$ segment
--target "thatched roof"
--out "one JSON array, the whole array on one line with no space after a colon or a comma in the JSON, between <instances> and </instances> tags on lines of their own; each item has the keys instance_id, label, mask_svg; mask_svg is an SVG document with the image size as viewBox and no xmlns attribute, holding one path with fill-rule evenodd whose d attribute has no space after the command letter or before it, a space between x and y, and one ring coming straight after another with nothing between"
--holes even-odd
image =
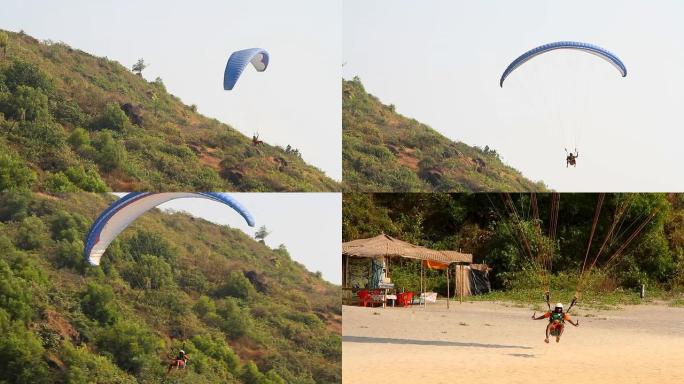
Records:
<instances>
[{"instance_id":1,"label":"thatched roof","mask_svg":"<svg viewBox=\"0 0 684 384\"><path fill-rule=\"evenodd\" d=\"M403 257L424 260L431 260L446 263L460 262L463 263L472 263L472 254L466 254L454 251L442 251L434 250L399 240L384 234L365 239L359 239L343 243L342 248L343 254L348 256L374 258L389 256Z\"/></svg>"}]
</instances>

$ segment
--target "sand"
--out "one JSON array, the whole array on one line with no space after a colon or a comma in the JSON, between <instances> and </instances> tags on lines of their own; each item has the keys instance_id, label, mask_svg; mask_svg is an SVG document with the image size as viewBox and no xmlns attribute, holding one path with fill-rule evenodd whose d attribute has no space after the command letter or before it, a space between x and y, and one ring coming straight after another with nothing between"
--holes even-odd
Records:
<instances>
[{"instance_id":1,"label":"sand","mask_svg":"<svg viewBox=\"0 0 684 384\"><path fill-rule=\"evenodd\" d=\"M530 383L540 380L552 380L553 384L570 383L684 383L684 309L657 305L628 306L608 311L573 309L574 319L579 319L580 327L567 326L560 343L544 344L545 320L531 321L532 309L490 302L453 303L448 311L443 301L425 308L381 308L343 307L343 383L354 383Z\"/></svg>"}]
</instances>

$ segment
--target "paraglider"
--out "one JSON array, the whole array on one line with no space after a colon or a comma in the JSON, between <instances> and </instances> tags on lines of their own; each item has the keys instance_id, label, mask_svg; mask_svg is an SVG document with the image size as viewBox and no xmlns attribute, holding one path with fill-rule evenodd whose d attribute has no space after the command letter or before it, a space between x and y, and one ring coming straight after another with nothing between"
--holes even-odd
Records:
<instances>
[{"instance_id":1,"label":"paraglider","mask_svg":"<svg viewBox=\"0 0 684 384\"><path fill-rule=\"evenodd\" d=\"M563 311L563 304L558 302L555 306L553 311L550 310L550 303L549 306L549 311L537 317L536 312L532 315L532 319L535 320L548 319L549 321L545 333L545 343L549 343L550 336L556 337L556 343L560 342L560 338L563 334L566 321L576 327L580 326L578 320L573 322L571 318L567 313Z\"/></svg>"},{"instance_id":2,"label":"paraglider","mask_svg":"<svg viewBox=\"0 0 684 384\"><path fill-rule=\"evenodd\" d=\"M189 360L189 357L186 352L182 349L181 349L174 359L169 363L167 371L167 375L170 373L173 368L176 368L176 370L181 369L185 369Z\"/></svg>"},{"instance_id":3,"label":"paraglider","mask_svg":"<svg viewBox=\"0 0 684 384\"><path fill-rule=\"evenodd\" d=\"M577 149L575 149L575 153L571 152L568 152L566 148L566 168L570 166L571 165L575 167L576 167L576 160L579 156Z\"/></svg>"},{"instance_id":4,"label":"paraglider","mask_svg":"<svg viewBox=\"0 0 684 384\"><path fill-rule=\"evenodd\" d=\"M559 302L552 310L551 303L551 277L553 261L556 251L558 222L560 213L560 193L554 192L551 196L548 225L548 234L543 234L542 223L536 194L532 193L529 198L528 217L523 217L525 211L520 211L510 194L502 194L503 203L512 227L510 228L521 251L538 277L548 310L541 316L532 315L533 320L550 319L546 329L546 344L552 335L559 342L564 330L564 325L567 321L577 328L579 322L572 322L569 313L581 299L582 293L591 282L590 276L599 263L599 259L603 260L602 267L605 272L616 264L629 246L639 237L659 213L657 208L640 214L630 213L630 207L634 206L636 195L617 195L610 205L614 207L606 228L599 230L605 237L601 240L594 242L604 203L606 193L598 194L590 229L588 235L586 248L572 299L567 309ZM507 219L498 210L495 205L491 202L500 218ZM593 255L592 246L596 243L601 245Z\"/></svg>"},{"instance_id":5,"label":"paraglider","mask_svg":"<svg viewBox=\"0 0 684 384\"><path fill-rule=\"evenodd\" d=\"M263 145L263 141L259 139L259 134L257 133L255 133L252 138L252 142L253 146L256 146Z\"/></svg>"},{"instance_id":6,"label":"paraglider","mask_svg":"<svg viewBox=\"0 0 684 384\"><path fill-rule=\"evenodd\" d=\"M586 43L569 41L562 41L542 45L528 51L521 55L512 62L508 66L503 73L500 79L500 87L502 87L505 80L513 71L528 61L537 56L554 50L565 49L578 50L593 54L603 59L614 66L620 73L622 77L627 77L627 69L621 60L614 54L602 48L595 45Z\"/></svg>"},{"instance_id":7,"label":"paraglider","mask_svg":"<svg viewBox=\"0 0 684 384\"><path fill-rule=\"evenodd\" d=\"M530 60L540 55L557 50L574 50L589 53L602 59L616 68L622 77L627 77L627 71L626 67L619 57L608 50L592 44L572 41L560 41L542 45L525 52L510 63L501 75L499 83L502 89L505 81L514 71ZM549 115L556 115L563 116L562 120L551 124L561 126L562 129L568 129L570 134L574 136L575 146L577 146L579 131L583 124L576 124L570 123L574 116L585 116L584 109L578 113L570 113L571 106L564 102L560 102L566 95L567 88L552 86L541 91L546 92L546 94L540 96L544 104L544 108L556 106L557 111L549 111ZM574 153L566 153L566 169L570 166L576 166L576 160L578 156L576 148ZM575 101L582 102L586 97L578 96ZM581 80L577 83L583 83Z\"/></svg>"},{"instance_id":8,"label":"paraglider","mask_svg":"<svg viewBox=\"0 0 684 384\"><path fill-rule=\"evenodd\" d=\"M243 217L249 226L254 226L254 220L250 213L237 201L229 195L224 193L207 192L185 193L163 193L135 192L126 195L113 203L101 213L99 217L94 221L86 239L84 252L84 256L91 265L99 265L102 256L111 242L129 225L141 215L163 203L180 198L204 198L224 204L232 208Z\"/></svg>"},{"instance_id":9,"label":"paraglider","mask_svg":"<svg viewBox=\"0 0 684 384\"><path fill-rule=\"evenodd\" d=\"M259 48L251 48L238 51L232 53L228 60L224 73L224 80L223 82L224 90L232 90L247 65L251 63L258 72L262 72L267 69L269 61L269 55L266 50Z\"/></svg>"}]
</instances>

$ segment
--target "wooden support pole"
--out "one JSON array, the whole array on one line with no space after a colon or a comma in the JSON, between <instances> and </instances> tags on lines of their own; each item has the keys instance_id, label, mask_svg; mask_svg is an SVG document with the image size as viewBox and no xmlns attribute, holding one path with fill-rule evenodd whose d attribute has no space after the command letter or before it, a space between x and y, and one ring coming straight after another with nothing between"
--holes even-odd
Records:
<instances>
[{"instance_id":1,"label":"wooden support pole","mask_svg":"<svg viewBox=\"0 0 684 384\"><path fill-rule=\"evenodd\" d=\"M445 270L445 274L447 281L447 296L446 294L447 309L449 309L449 290L450 286L449 281L450 280L449 273L449 265L447 265L447 269Z\"/></svg>"}]
</instances>

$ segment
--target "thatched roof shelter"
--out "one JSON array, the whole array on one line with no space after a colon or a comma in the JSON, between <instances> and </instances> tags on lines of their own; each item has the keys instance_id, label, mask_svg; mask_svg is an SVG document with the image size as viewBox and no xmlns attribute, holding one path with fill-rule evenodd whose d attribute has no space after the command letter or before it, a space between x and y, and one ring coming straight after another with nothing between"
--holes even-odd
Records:
<instances>
[{"instance_id":1,"label":"thatched roof shelter","mask_svg":"<svg viewBox=\"0 0 684 384\"><path fill-rule=\"evenodd\" d=\"M371 238L353 240L342 244L342 250L344 255L355 257L377 258L384 257L400 257L424 260L436 261L442 263L472 263L473 255L452 251L439 251L416 245L397 239L385 234L382 234Z\"/></svg>"}]
</instances>

